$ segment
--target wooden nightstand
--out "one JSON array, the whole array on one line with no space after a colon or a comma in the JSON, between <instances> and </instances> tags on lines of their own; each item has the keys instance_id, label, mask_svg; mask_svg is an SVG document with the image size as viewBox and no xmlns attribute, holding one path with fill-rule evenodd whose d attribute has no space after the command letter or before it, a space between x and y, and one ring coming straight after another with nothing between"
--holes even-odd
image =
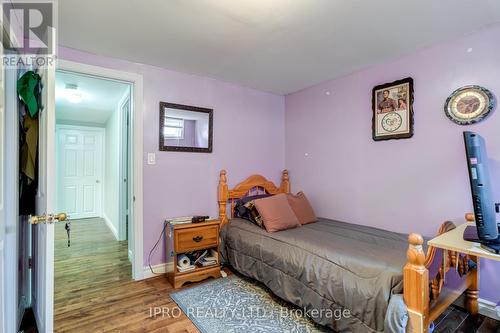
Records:
<instances>
[{"instance_id":1,"label":"wooden nightstand","mask_svg":"<svg viewBox=\"0 0 500 333\"><path fill-rule=\"evenodd\" d=\"M181 224L173 225L174 261L174 271L168 274L168 279L174 288L180 288L184 283L200 281L210 277L217 278L221 276L220 271L219 238L220 220L213 220L208 222ZM206 249L212 249L216 251L219 262L215 265L207 267L197 267L193 270L186 272L180 272L177 268L177 261L178 256L187 252Z\"/></svg>"}]
</instances>

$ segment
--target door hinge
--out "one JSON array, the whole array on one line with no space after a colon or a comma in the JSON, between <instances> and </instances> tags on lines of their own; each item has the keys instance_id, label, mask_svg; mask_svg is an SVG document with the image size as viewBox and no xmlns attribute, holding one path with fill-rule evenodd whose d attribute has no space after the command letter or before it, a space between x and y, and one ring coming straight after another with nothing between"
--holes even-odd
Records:
<instances>
[{"instance_id":1,"label":"door hinge","mask_svg":"<svg viewBox=\"0 0 500 333\"><path fill-rule=\"evenodd\" d=\"M33 268L33 260L31 256L29 257L28 258L28 268L31 269Z\"/></svg>"}]
</instances>

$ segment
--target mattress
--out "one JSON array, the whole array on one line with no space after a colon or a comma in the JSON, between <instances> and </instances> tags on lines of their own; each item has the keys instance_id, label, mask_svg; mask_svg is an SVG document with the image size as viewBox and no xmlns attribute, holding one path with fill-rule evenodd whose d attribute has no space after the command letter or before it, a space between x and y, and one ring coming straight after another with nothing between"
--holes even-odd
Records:
<instances>
[{"instance_id":1,"label":"mattress","mask_svg":"<svg viewBox=\"0 0 500 333\"><path fill-rule=\"evenodd\" d=\"M270 233L245 220L233 219L221 231L221 250L223 263L228 264L244 275L255 279L263 283L276 295L304 309L314 321L340 332L384 332L384 325L392 328L385 328L386 332L403 330L407 320L406 309L402 300L402 269L406 262L407 235L364 226L325 219L294 229ZM337 315L345 309L341 319Z\"/></svg>"}]
</instances>

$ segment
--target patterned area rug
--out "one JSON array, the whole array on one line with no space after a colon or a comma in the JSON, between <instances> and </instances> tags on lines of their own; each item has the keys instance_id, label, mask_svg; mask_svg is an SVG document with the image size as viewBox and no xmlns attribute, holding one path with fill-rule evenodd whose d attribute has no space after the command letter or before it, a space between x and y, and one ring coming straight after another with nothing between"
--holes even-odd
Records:
<instances>
[{"instance_id":1,"label":"patterned area rug","mask_svg":"<svg viewBox=\"0 0 500 333\"><path fill-rule=\"evenodd\" d=\"M266 288L254 281L234 275L228 277L215 280L173 293L171 297L202 333L259 332L273 333L290 332L302 333L317 332L330 332L325 328L317 325L302 315L301 309L294 307L271 294Z\"/></svg>"}]
</instances>

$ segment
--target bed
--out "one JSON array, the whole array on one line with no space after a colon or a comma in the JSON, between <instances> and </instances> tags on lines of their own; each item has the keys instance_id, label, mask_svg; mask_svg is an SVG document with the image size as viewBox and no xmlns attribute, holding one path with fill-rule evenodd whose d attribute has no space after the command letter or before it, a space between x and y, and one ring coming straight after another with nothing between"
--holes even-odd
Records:
<instances>
[{"instance_id":1,"label":"bed","mask_svg":"<svg viewBox=\"0 0 500 333\"><path fill-rule=\"evenodd\" d=\"M454 253L442 254L431 247L425 250L423 238L418 234L405 235L375 228L326 219L294 229L271 233L245 220L233 217L236 200L250 194L265 192L271 194L290 193L289 171L283 171L280 188L261 175L250 176L232 189L227 186L227 171L221 170L218 189L219 216L222 222L221 241L221 252L223 261L242 274L262 282L276 295L308 311L314 310L319 315L311 316L314 321L340 332L427 332L432 322L458 295L446 291L451 288L472 287L473 277L477 277L477 266L469 265L471 258ZM334 320L328 314L334 311L348 311L341 320ZM456 226L447 221L441 226L439 233L447 232ZM469 300L472 310L474 300Z\"/></svg>"}]
</instances>

